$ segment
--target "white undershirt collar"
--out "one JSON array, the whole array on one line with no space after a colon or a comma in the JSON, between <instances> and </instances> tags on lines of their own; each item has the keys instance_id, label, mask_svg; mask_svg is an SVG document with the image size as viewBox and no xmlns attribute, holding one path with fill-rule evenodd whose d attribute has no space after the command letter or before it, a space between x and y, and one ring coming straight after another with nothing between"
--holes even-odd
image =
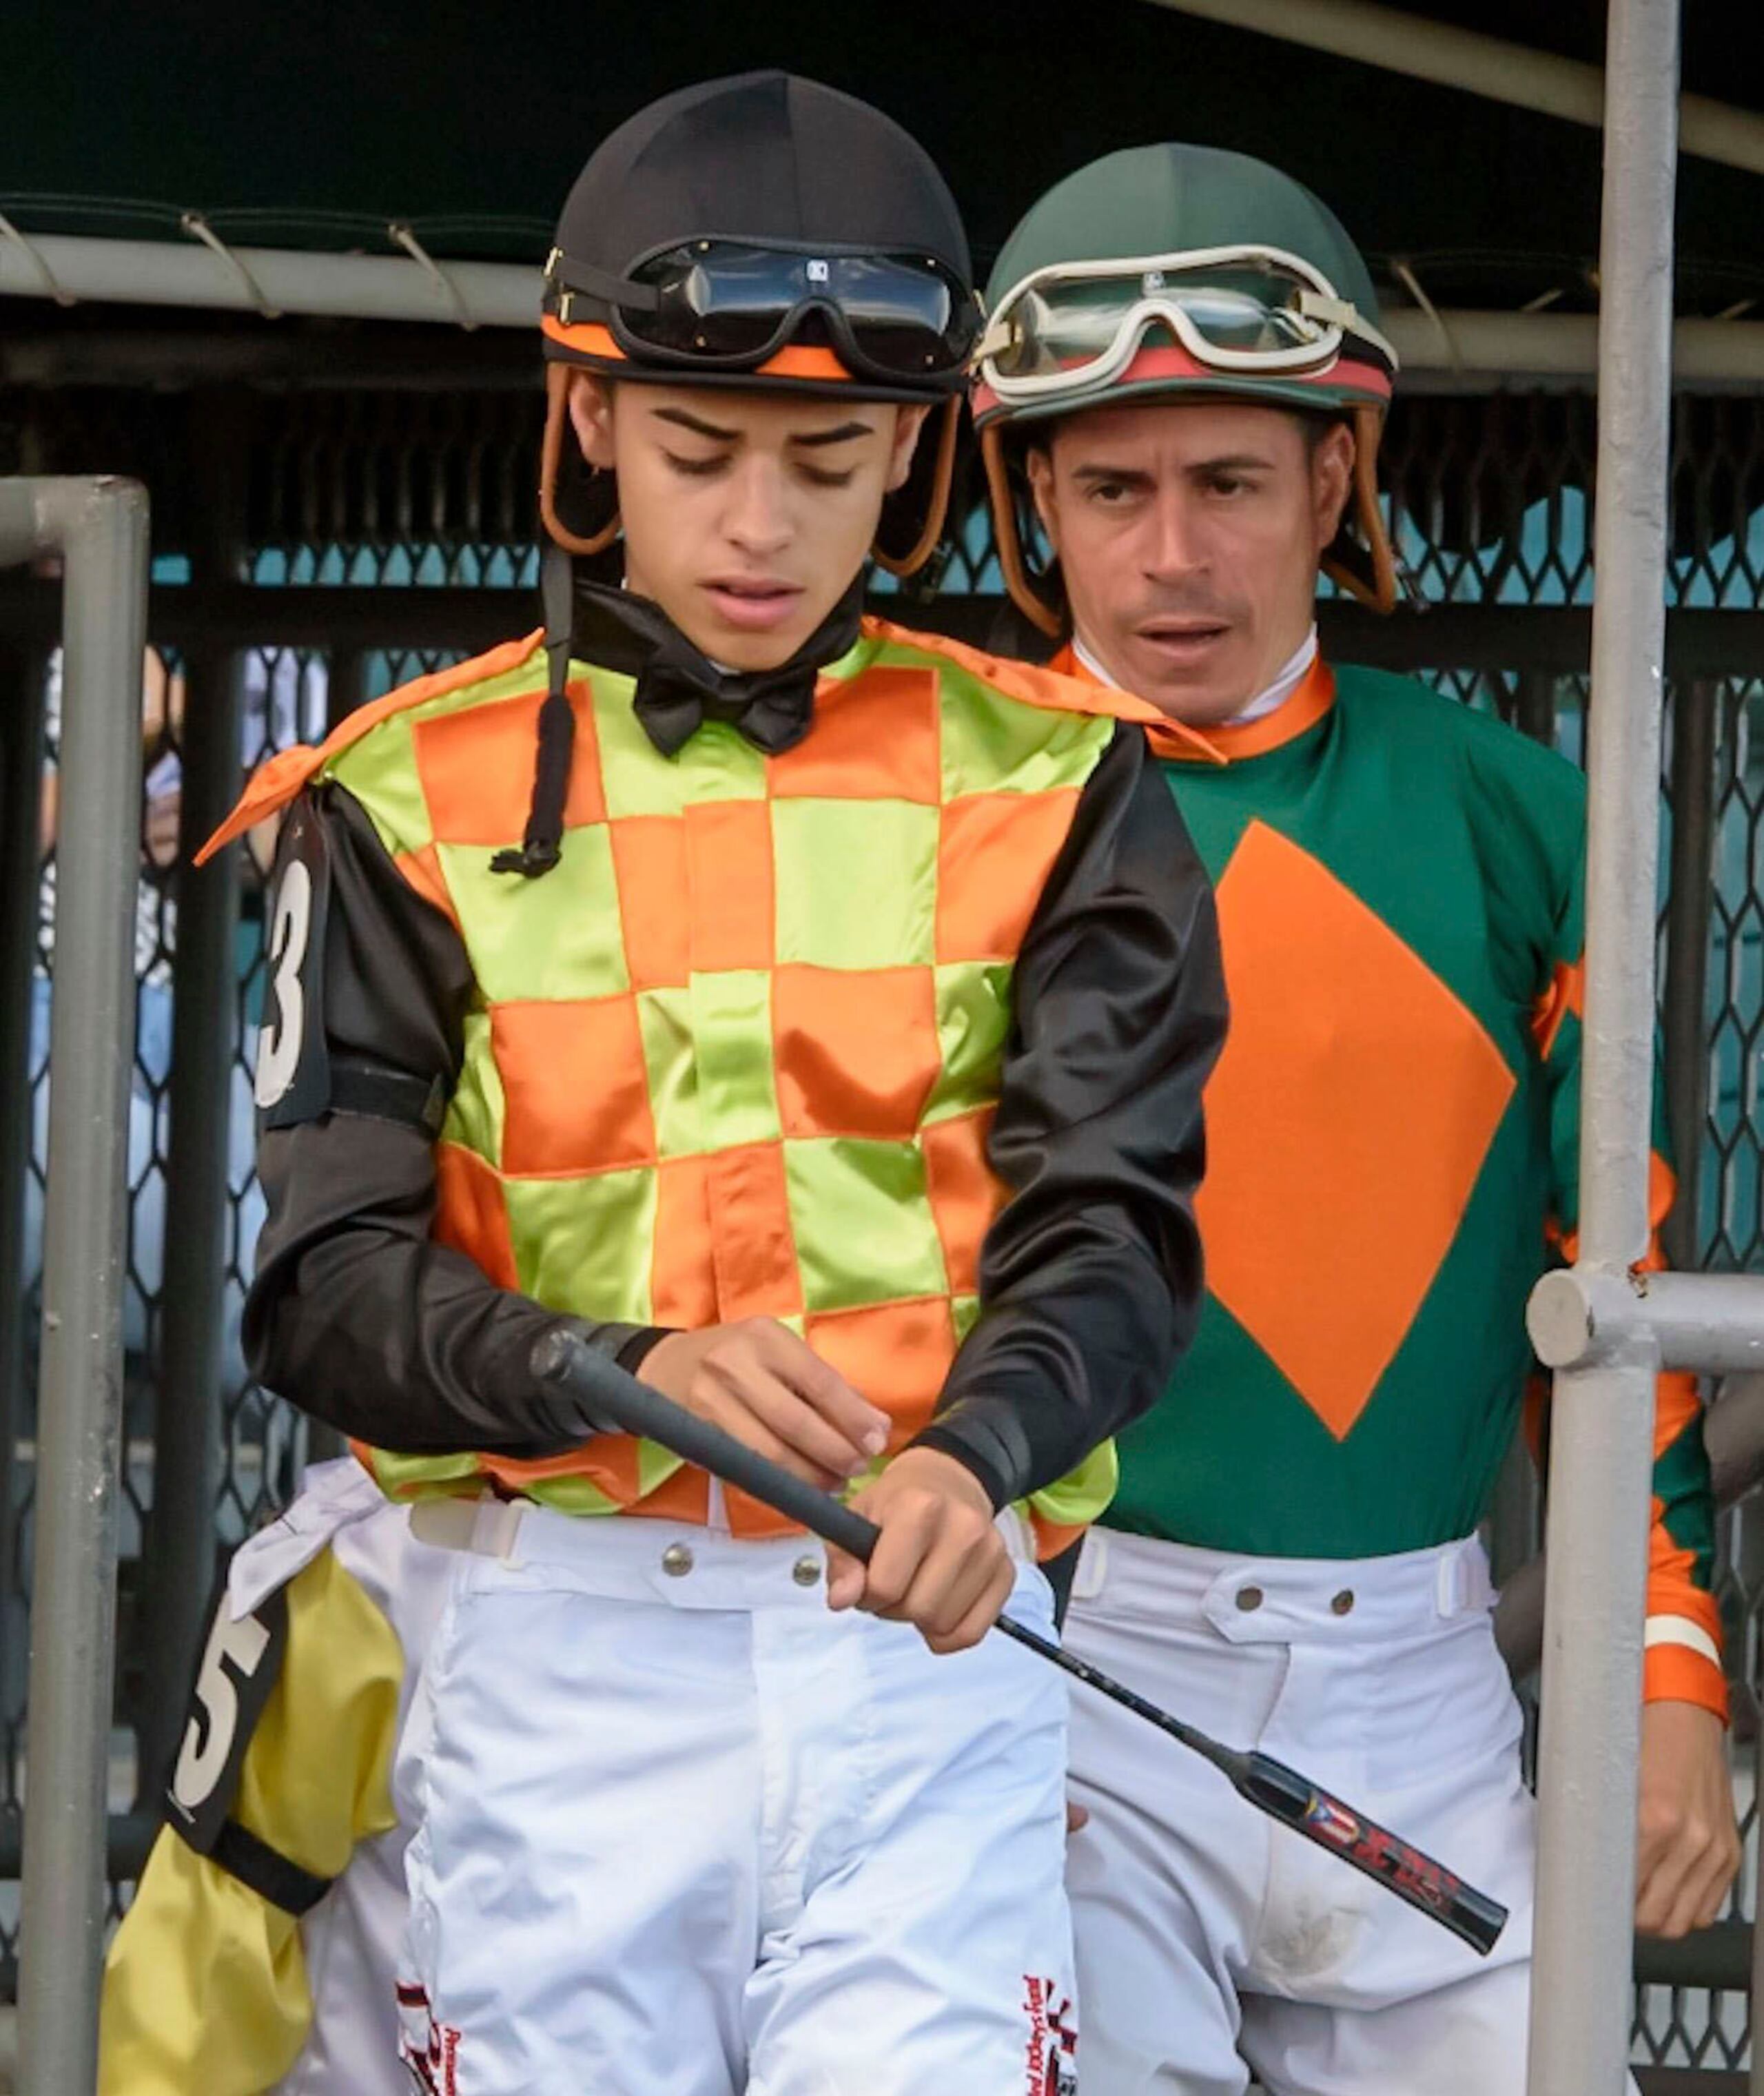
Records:
<instances>
[{"instance_id":1,"label":"white undershirt collar","mask_svg":"<svg viewBox=\"0 0 1764 2096\"><path fill-rule=\"evenodd\" d=\"M1243 725L1272 714L1291 696L1315 662L1318 651L1318 631L1313 622L1301 644L1268 685L1221 725ZM1081 639L1075 635L1072 644L1075 657L1099 682L1112 688L1122 688Z\"/></svg>"}]
</instances>

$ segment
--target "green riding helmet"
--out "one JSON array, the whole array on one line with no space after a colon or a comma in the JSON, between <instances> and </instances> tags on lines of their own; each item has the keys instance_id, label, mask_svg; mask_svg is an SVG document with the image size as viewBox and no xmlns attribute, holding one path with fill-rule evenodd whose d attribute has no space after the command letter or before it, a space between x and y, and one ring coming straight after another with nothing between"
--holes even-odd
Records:
<instances>
[{"instance_id":1,"label":"green riding helmet","mask_svg":"<svg viewBox=\"0 0 1764 2096\"><path fill-rule=\"evenodd\" d=\"M1351 421L1356 437L1354 504L1323 565L1346 588L1383 610L1395 601L1395 567L1375 487L1376 452L1398 362L1379 328L1377 298L1364 261L1333 212L1302 185L1256 159L1216 149L1169 144L1115 152L1065 179L1034 205L1005 244L987 290L988 326L975 356L972 391L1006 581L1021 609L1050 634L1063 623L1057 578L1033 574L1024 550L1029 515L1018 426L1130 399L1238 398Z\"/></svg>"}]
</instances>

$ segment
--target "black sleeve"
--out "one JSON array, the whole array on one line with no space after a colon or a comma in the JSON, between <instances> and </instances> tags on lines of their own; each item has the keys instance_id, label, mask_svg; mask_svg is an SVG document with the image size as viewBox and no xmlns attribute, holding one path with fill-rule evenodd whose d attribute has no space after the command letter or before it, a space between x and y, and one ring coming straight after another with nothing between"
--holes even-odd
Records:
<instances>
[{"instance_id":1,"label":"black sleeve","mask_svg":"<svg viewBox=\"0 0 1764 2096\"><path fill-rule=\"evenodd\" d=\"M1224 1041L1226 1008L1212 891L1190 836L1137 729L1123 725L1088 783L1018 958L1015 1011L989 1154L1011 1197L989 1231L980 1259L981 1315L953 1366L935 1419L918 1440L962 1460L1001 1505L1054 1482L1155 1400L1194 1331L1202 1299L1202 1258L1192 1200L1204 1165L1201 1092Z\"/></svg>"},{"instance_id":2,"label":"black sleeve","mask_svg":"<svg viewBox=\"0 0 1764 2096\"><path fill-rule=\"evenodd\" d=\"M565 1319L495 1283L466 1255L430 1240L437 1199L432 1103L449 1096L458 1077L473 975L454 926L400 875L358 802L333 786L303 796L285 824L278 857L258 1099L264 1114L258 1165L268 1207L243 1323L246 1354L254 1375L314 1416L347 1434L412 1454L479 1448L531 1458L562 1452L596 1431L596 1423L566 1398L535 1386L526 1367L535 1340L563 1324L632 1368L656 1335L642 1328Z\"/></svg>"}]
</instances>

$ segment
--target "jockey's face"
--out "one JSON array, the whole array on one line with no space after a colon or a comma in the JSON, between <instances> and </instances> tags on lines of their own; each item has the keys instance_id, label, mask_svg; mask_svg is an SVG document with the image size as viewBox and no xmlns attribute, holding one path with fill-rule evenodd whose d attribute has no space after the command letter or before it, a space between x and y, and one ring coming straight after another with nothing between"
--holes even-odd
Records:
<instances>
[{"instance_id":1,"label":"jockey's face","mask_svg":"<svg viewBox=\"0 0 1764 2096\"><path fill-rule=\"evenodd\" d=\"M862 570L877 527L885 493L904 483L926 410L884 404L628 382L607 386L582 373L571 386L571 417L588 462L616 474L629 587L655 601L704 655L727 669L772 669L789 660L822 623Z\"/></svg>"},{"instance_id":2,"label":"jockey's face","mask_svg":"<svg viewBox=\"0 0 1764 2096\"><path fill-rule=\"evenodd\" d=\"M1041 520L1059 559L1076 635L1116 682L1188 724L1203 726L1227 720L1267 688L1303 641L1312 622L1320 557L1336 532L1351 484L1354 439L1343 423L1317 428L1282 408L1231 401L1164 401L1096 408L1055 422L1049 442L1029 453L1030 479Z\"/></svg>"}]
</instances>

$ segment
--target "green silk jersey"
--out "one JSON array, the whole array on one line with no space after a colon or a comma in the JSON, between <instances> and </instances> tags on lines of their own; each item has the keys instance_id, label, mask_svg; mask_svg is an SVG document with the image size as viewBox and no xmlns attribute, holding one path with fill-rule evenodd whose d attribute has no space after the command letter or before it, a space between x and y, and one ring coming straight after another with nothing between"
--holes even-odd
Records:
<instances>
[{"instance_id":1,"label":"green silk jersey","mask_svg":"<svg viewBox=\"0 0 1764 2096\"><path fill-rule=\"evenodd\" d=\"M1231 1018L1227 1046L1207 1092L1208 1168L1199 1205L1209 1285L1198 1335L1159 1404L1121 1439L1121 1485L1107 1526L1242 1555L1354 1559L1437 1546L1473 1531L1483 1512L1535 1368L1523 1320L1530 1290L1574 1229L1578 1166L1584 790L1580 772L1557 753L1407 678L1318 664L1273 715L1209 732L1219 762L1166 761L1164 775L1216 888ZM1713 1509L1697 1395L1690 1378L1665 1376L1661 1382L1649 1636L1649 1689L1719 1705L1718 1625L1709 1593ZM1670 1174L1656 1171L1657 1222L1670 1199Z\"/></svg>"}]
</instances>

